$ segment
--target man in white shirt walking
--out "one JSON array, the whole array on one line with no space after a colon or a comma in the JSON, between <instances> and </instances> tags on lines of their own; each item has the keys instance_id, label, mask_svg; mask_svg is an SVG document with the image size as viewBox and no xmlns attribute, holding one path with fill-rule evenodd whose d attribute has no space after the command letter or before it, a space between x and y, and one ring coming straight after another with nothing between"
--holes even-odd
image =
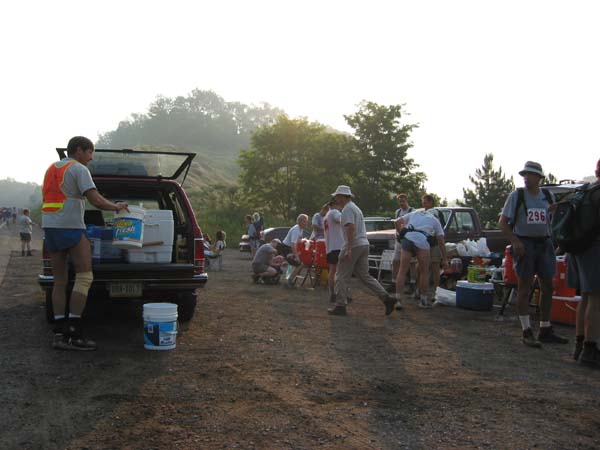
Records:
<instances>
[{"instance_id":1,"label":"man in white shirt walking","mask_svg":"<svg viewBox=\"0 0 600 450\"><path fill-rule=\"evenodd\" d=\"M335 305L327 310L330 315L346 315L348 287L352 273L378 296L385 306L385 315L393 313L395 298L387 293L381 284L369 274L368 262L369 244L366 235L363 213L352 200L353 194L348 186L340 185L333 194L336 202L343 207L341 214L341 224L343 228L344 243L339 254L339 260L336 274L335 289L336 296Z\"/></svg>"}]
</instances>

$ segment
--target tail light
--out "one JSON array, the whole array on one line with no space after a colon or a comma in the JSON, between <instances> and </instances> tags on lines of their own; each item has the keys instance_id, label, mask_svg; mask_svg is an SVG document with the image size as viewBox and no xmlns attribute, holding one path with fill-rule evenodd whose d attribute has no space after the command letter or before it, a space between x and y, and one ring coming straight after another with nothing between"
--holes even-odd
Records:
<instances>
[{"instance_id":1,"label":"tail light","mask_svg":"<svg viewBox=\"0 0 600 450\"><path fill-rule=\"evenodd\" d=\"M204 243L204 240L201 238L194 238L194 274L200 274L204 273L205 269Z\"/></svg>"},{"instance_id":2,"label":"tail light","mask_svg":"<svg viewBox=\"0 0 600 450\"><path fill-rule=\"evenodd\" d=\"M47 276L51 276L52 274L52 268L50 256L48 251L43 242L42 245L42 271L43 275Z\"/></svg>"}]
</instances>

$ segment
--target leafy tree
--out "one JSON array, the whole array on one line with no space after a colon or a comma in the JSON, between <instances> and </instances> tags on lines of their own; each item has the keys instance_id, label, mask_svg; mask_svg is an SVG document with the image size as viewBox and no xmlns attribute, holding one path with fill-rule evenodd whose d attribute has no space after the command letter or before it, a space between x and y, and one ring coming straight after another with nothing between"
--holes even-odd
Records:
<instances>
[{"instance_id":1,"label":"leafy tree","mask_svg":"<svg viewBox=\"0 0 600 450\"><path fill-rule=\"evenodd\" d=\"M354 190L362 208L368 214L392 210L395 206L394 194L404 191L414 202L424 191L425 173L415 171L418 166L407 154L413 145L410 141L410 132L419 125L402 123L403 114L402 105L393 105L387 106L363 100L356 113L344 116L347 122L354 130L353 142L357 153L357 164L354 170Z\"/></svg>"},{"instance_id":2,"label":"leafy tree","mask_svg":"<svg viewBox=\"0 0 600 450\"><path fill-rule=\"evenodd\" d=\"M493 163L493 154L485 154L483 166L475 170L475 176L469 176L470 181L474 185L473 189L463 189L464 202L459 202L460 205L474 208L478 213L482 224L487 227L494 226L498 221L499 214L509 193L513 191L515 187L512 177L508 180L503 172L501 167L495 170Z\"/></svg>"},{"instance_id":3,"label":"leafy tree","mask_svg":"<svg viewBox=\"0 0 600 450\"><path fill-rule=\"evenodd\" d=\"M241 152L239 162L241 170L240 183L247 203L260 210L266 211L273 217L281 217L292 222L300 212L310 214L317 211L328 198L337 184L351 181L352 168L355 167L351 142L347 136L329 131L321 124L309 122L305 119L291 119L285 116L280 116L274 125L258 128L252 136L250 148Z\"/></svg>"},{"instance_id":4,"label":"leafy tree","mask_svg":"<svg viewBox=\"0 0 600 450\"><path fill-rule=\"evenodd\" d=\"M557 179L552 173L548 173L544 179L544 180L543 184L547 185L548 184L558 184L558 180Z\"/></svg>"}]
</instances>

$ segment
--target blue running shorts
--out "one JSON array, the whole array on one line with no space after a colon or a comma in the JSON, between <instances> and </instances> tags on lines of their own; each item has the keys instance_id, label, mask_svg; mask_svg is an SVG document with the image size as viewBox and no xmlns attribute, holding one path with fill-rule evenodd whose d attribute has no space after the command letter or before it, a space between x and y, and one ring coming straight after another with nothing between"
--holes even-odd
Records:
<instances>
[{"instance_id":1,"label":"blue running shorts","mask_svg":"<svg viewBox=\"0 0 600 450\"><path fill-rule=\"evenodd\" d=\"M51 252L57 252L69 249L77 245L81 241L82 235L85 235L85 230L83 229L50 228L44 228L44 245L47 250Z\"/></svg>"}]
</instances>

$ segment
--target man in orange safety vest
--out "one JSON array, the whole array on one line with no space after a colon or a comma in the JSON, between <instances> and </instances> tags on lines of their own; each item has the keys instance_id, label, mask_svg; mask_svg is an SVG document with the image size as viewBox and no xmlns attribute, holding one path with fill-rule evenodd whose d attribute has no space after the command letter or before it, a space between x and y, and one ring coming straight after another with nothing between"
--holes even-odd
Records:
<instances>
[{"instance_id":1,"label":"man in orange safety vest","mask_svg":"<svg viewBox=\"0 0 600 450\"><path fill-rule=\"evenodd\" d=\"M44 230L44 247L49 252L54 278L52 294L52 305L56 324L53 348L68 350L96 350L96 343L83 337L81 317L86 305L87 295L93 280L90 243L85 234L86 228L84 221L85 199L99 209L118 212L129 207L126 202L114 203L103 197L98 191L86 166L93 158L94 146L91 140L82 136L75 136L69 142L67 148L67 157L51 165L46 172L43 185L42 226ZM76 274L69 305L69 314L66 313L66 295L68 280L68 268L67 259L70 255Z\"/></svg>"}]
</instances>

